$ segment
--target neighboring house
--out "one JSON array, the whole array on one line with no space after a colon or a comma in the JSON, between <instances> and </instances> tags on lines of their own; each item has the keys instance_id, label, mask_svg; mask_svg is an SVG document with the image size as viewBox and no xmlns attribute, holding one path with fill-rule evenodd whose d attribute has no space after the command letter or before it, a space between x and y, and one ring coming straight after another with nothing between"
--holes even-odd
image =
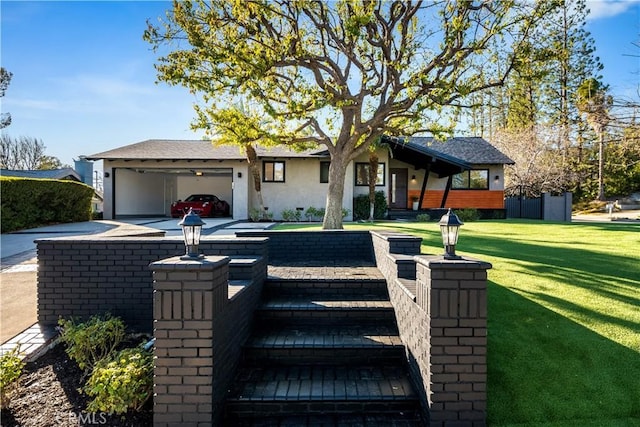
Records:
<instances>
[{"instance_id":1,"label":"neighboring house","mask_svg":"<svg viewBox=\"0 0 640 427\"><path fill-rule=\"evenodd\" d=\"M148 140L85 157L89 160L103 160L104 186L104 219L112 219L135 216L170 216L171 202L184 199L191 194L214 194L231 205L232 217L239 220L248 219L250 210L257 207L257 198L244 153L236 146L216 146L208 141L162 140ZM513 163L510 159L482 138L454 138L444 142L422 137L413 137L408 139L385 138L386 147L379 150L379 170L377 188L386 195L390 209L406 210L411 208L411 197L423 195L421 209L444 207L490 209L504 209L504 165ZM256 151L261 164L262 192L265 208L272 213L274 219L281 219L281 212L288 209L306 210L310 206L321 208L325 207L328 184L328 169L330 158L326 149L320 149L297 152L281 147L268 148L257 147ZM354 161L347 171L342 205L350 211L345 220L352 220L354 196L368 193L367 176L368 154Z\"/></svg>"},{"instance_id":2,"label":"neighboring house","mask_svg":"<svg viewBox=\"0 0 640 427\"><path fill-rule=\"evenodd\" d=\"M0 175L10 177L32 178L43 179L72 180L79 182L83 182L81 177L73 168L61 168L63 169L41 170L16 170L0 169Z\"/></svg>"}]
</instances>

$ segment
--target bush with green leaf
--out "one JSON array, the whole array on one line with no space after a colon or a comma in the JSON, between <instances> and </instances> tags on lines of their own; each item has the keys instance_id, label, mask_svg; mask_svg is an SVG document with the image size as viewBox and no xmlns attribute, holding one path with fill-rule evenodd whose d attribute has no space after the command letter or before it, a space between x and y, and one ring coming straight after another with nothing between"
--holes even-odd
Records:
<instances>
[{"instance_id":1,"label":"bush with green leaf","mask_svg":"<svg viewBox=\"0 0 640 427\"><path fill-rule=\"evenodd\" d=\"M367 194L356 196L354 202L354 220L365 220L369 219L370 211L369 195ZM388 208L386 197L383 191L375 191L374 210L374 219L384 219Z\"/></svg>"},{"instance_id":2,"label":"bush with green leaf","mask_svg":"<svg viewBox=\"0 0 640 427\"><path fill-rule=\"evenodd\" d=\"M20 358L19 351L20 345L1 355L0 358L0 409L6 408L9 404L11 395L16 388L17 380L20 376L25 365L24 361Z\"/></svg>"},{"instance_id":3,"label":"bush with green leaf","mask_svg":"<svg viewBox=\"0 0 640 427\"><path fill-rule=\"evenodd\" d=\"M430 215L425 213L421 213L416 215L416 221L419 222L429 222L431 219Z\"/></svg>"},{"instance_id":4,"label":"bush with green leaf","mask_svg":"<svg viewBox=\"0 0 640 427\"><path fill-rule=\"evenodd\" d=\"M0 226L2 233L53 223L63 223L89 221L92 217L92 210L91 203L94 192L93 188L83 183L65 180L38 179L7 177L0 177L0 184L2 188L2 197L0 201L1 216L2 220Z\"/></svg>"},{"instance_id":5,"label":"bush with green leaf","mask_svg":"<svg viewBox=\"0 0 640 427\"><path fill-rule=\"evenodd\" d=\"M139 411L153 393L153 354L149 351L139 348L127 348L116 353L110 358L103 359L96 364L89 379L83 388L84 393L94 398L87 406L87 410L93 412L106 412L118 414L122 414L130 410Z\"/></svg>"},{"instance_id":6,"label":"bush with green leaf","mask_svg":"<svg viewBox=\"0 0 640 427\"><path fill-rule=\"evenodd\" d=\"M480 214L478 210L473 208L466 208L464 209L459 209L455 210L455 213L461 221L466 222L476 221L480 219Z\"/></svg>"},{"instance_id":7,"label":"bush with green leaf","mask_svg":"<svg viewBox=\"0 0 640 427\"><path fill-rule=\"evenodd\" d=\"M256 208L251 208L249 211L249 219L254 222L258 222L261 218L262 216L260 210Z\"/></svg>"},{"instance_id":8,"label":"bush with green leaf","mask_svg":"<svg viewBox=\"0 0 640 427\"><path fill-rule=\"evenodd\" d=\"M321 209L310 206L311 207L307 208L304 214L305 218L309 221L318 221L323 219L324 213L324 209Z\"/></svg>"},{"instance_id":9,"label":"bush with green leaf","mask_svg":"<svg viewBox=\"0 0 640 427\"><path fill-rule=\"evenodd\" d=\"M66 320L61 318L58 323L61 327L61 341L67 345L66 351L69 357L76 362L81 369L88 371L99 361L105 358L111 354L125 337L125 326L123 321L119 318L107 314L103 317L97 316L92 316L88 321L80 323L73 319Z\"/></svg>"},{"instance_id":10,"label":"bush with green leaf","mask_svg":"<svg viewBox=\"0 0 640 427\"><path fill-rule=\"evenodd\" d=\"M290 222L298 222L301 220L302 212L296 209L287 209L282 212L282 217L283 221Z\"/></svg>"}]
</instances>

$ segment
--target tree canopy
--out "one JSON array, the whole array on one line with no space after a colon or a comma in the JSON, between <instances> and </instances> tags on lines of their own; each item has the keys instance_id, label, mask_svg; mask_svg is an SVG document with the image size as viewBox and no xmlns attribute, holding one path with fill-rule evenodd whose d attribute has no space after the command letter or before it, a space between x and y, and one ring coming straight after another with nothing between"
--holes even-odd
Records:
<instances>
[{"instance_id":1,"label":"tree canopy","mask_svg":"<svg viewBox=\"0 0 640 427\"><path fill-rule=\"evenodd\" d=\"M270 119L257 133L261 143L295 146L324 145L330 154L329 181L324 229L342 228L342 204L347 164L364 153L380 135L409 135L421 132L441 133L451 129L457 106L470 94L501 85L517 63L518 51L540 19L557 5L552 1L521 2L513 0L495 2L473 1L365 1L339 0L330 2L303 0L197 0L174 2L164 21L158 24L149 23L144 38L163 54L156 65L159 80L184 87L202 96L203 104L198 106L194 126L208 130L214 136L224 116L237 114L237 99L246 100L258 114ZM485 75L482 66L492 58L495 39L507 39L509 43L499 75Z\"/></svg>"}]
</instances>

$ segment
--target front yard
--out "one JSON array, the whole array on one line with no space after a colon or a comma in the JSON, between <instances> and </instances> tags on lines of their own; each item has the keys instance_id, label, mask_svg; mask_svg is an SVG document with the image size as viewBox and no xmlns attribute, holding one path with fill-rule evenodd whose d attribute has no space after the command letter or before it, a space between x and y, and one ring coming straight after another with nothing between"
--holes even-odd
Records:
<instances>
[{"instance_id":1,"label":"front yard","mask_svg":"<svg viewBox=\"0 0 640 427\"><path fill-rule=\"evenodd\" d=\"M491 426L640 426L640 226L618 224L546 223L538 221L509 220L468 222L462 228L457 252L464 256L474 257L493 263L493 269L489 270L488 297L488 421ZM378 222L374 224L346 224L347 229L389 229L419 236L423 239L422 253L439 254L443 252L438 225L433 222ZM295 226L287 225L279 227L291 229Z\"/></svg>"}]
</instances>

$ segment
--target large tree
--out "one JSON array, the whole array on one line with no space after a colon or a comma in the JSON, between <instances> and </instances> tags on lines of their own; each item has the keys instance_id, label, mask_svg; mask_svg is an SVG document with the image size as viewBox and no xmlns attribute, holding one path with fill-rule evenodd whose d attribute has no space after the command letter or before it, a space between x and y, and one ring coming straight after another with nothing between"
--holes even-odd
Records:
<instances>
[{"instance_id":1,"label":"large tree","mask_svg":"<svg viewBox=\"0 0 640 427\"><path fill-rule=\"evenodd\" d=\"M271 136L265 140L293 146L312 143L326 146L331 157L324 229L342 229L342 203L347 165L358 156L367 153L369 146L383 134L408 135L423 131L439 132L451 126L443 126L445 107L454 105L464 96L502 84L514 65L514 56L508 53L500 75L485 77L482 64L488 60L492 40L502 37L508 38L513 50L517 51L541 18L556 5L551 1L522 2L506 0L498 2L474 1L370 1L340 0L329 2L305 0L197 0L175 1L165 20L159 25L149 24L143 37L157 49L169 48L156 65L160 81L183 86L203 96L204 105L200 108L196 127L217 127L220 110L233 109L233 99L242 97L258 107L273 122L263 131Z\"/></svg>"},{"instance_id":2,"label":"large tree","mask_svg":"<svg viewBox=\"0 0 640 427\"><path fill-rule=\"evenodd\" d=\"M605 195L604 184L604 174L605 130L611 119L609 111L613 103L612 97L608 94L608 87L595 78L591 78L584 81L579 87L576 95L578 108L586 117L598 138L598 200L604 200Z\"/></svg>"}]
</instances>

